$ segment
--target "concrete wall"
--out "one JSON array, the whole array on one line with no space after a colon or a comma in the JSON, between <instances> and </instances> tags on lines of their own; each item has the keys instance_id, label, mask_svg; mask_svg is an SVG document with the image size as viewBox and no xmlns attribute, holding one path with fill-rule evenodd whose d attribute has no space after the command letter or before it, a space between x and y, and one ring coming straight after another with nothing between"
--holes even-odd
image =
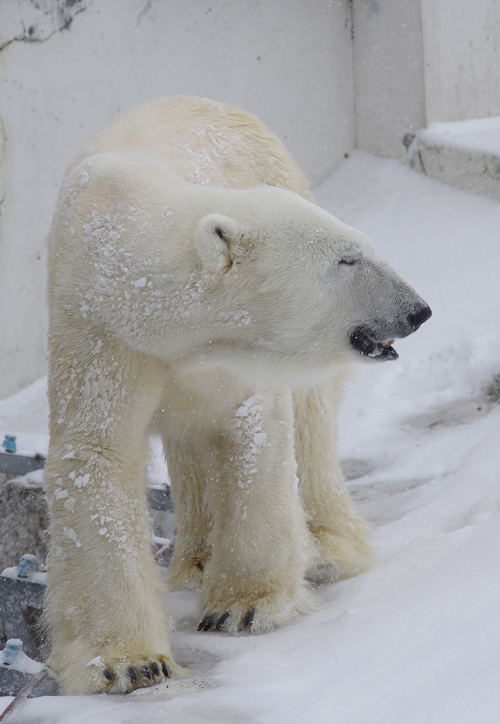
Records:
<instances>
[{"instance_id":1,"label":"concrete wall","mask_svg":"<svg viewBox=\"0 0 500 724\"><path fill-rule=\"evenodd\" d=\"M403 159L405 151L402 141L405 134L414 133L425 125L425 103L422 31L420 12L420 0L353 0L355 98L355 109L358 147L376 155Z\"/></svg>"},{"instance_id":2,"label":"concrete wall","mask_svg":"<svg viewBox=\"0 0 500 724\"><path fill-rule=\"evenodd\" d=\"M421 0L422 12L425 82L426 116L427 124L437 121L443 122L456 121L500 115L500 2L496 0Z\"/></svg>"},{"instance_id":3,"label":"concrete wall","mask_svg":"<svg viewBox=\"0 0 500 724\"><path fill-rule=\"evenodd\" d=\"M413 133L435 121L447 122L500 115L500 0L353 0L353 41L356 135L357 146L376 155L404 158L403 135Z\"/></svg>"},{"instance_id":4,"label":"concrete wall","mask_svg":"<svg viewBox=\"0 0 500 724\"><path fill-rule=\"evenodd\" d=\"M207 96L238 105L258 115L281 138L315 184L332 171L355 146L380 156L404 159L403 137L433 122L500 115L500 0L198 0L0 0L0 397L7 396L42 375L46 368L45 238L65 167L79 147L118 113L153 97L178 93Z\"/></svg>"},{"instance_id":5,"label":"concrete wall","mask_svg":"<svg viewBox=\"0 0 500 724\"><path fill-rule=\"evenodd\" d=\"M281 138L315 184L328 174L354 146L351 22L348 0L232 0L36 0L0 0L0 398L11 394L44 373L47 312L45 297L45 241L59 186L67 163L80 146L119 112L159 95L180 94L198 95L236 104L258 115Z\"/></svg>"}]
</instances>

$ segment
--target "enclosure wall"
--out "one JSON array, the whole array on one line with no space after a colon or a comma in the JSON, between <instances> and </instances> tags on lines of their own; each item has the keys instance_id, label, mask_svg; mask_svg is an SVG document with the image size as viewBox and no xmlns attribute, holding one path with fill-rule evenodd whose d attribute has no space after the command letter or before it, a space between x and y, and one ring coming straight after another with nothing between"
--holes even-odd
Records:
<instances>
[{"instance_id":1,"label":"enclosure wall","mask_svg":"<svg viewBox=\"0 0 500 724\"><path fill-rule=\"evenodd\" d=\"M327 175L354 146L353 87L350 3L346 0L281 0L246 2L219 0L118 0L49 0L33 3L22 0L2 0L0 7L0 147L1 217L0 240L0 398L9 395L39 377L46 370L45 345L47 314L45 283L45 241L64 170L79 147L117 114L138 103L162 95L185 94L209 97L241 106L257 115L281 138L314 184Z\"/></svg>"}]
</instances>

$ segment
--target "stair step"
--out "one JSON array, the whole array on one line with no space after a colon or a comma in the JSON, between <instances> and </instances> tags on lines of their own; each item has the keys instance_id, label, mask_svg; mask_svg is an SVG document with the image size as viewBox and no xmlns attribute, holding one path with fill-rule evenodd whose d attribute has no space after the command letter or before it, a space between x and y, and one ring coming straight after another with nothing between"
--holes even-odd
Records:
<instances>
[{"instance_id":1,"label":"stair step","mask_svg":"<svg viewBox=\"0 0 500 724\"><path fill-rule=\"evenodd\" d=\"M435 179L476 194L482 194L500 201L500 117L492 117L457 122L441 123L433 123L426 129L419 130L414 138L405 137L410 163L415 169Z\"/></svg>"}]
</instances>

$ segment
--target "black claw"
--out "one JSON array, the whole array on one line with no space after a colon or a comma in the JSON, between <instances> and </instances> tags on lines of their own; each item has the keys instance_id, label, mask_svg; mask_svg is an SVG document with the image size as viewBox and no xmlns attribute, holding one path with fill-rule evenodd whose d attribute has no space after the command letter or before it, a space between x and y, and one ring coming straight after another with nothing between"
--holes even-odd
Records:
<instances>
[{"instance_id":1,"label":"black claw","mask_svg":"<svg viewBox=\"0 0 500 724\"><path fill-rule=\"evenodd\" d=\"M168 667L164 661L162 661L161 664L163 673L166 678L170 678L171 675Z\"/></svg>"},{"instance_id":2,"label":"black claw","mask_svg":"<svg viewBox=\"0 0 500 724\"><path fill-rule=\"evenodd\" d=\"M153 661L150 666L152 672L155 677L159 676L160 672L159 667L156 661Z\"/></svg>"},{"instance_id":3,"label":"black claw","mask_svg":"<svg viewBox=\"0 0 500 724\"><path fill-rule=\"evenodd\" d=\"M247 613L243 621L242 628L246 629L250 627L254 618L255 613L255 609L253 606Z\"/></svg>"},{"instance_id":4,"label":"black claw","mask_svg":"<svg viewBox=\"0 0 500 724\"><path fill-rule=\"evenodd\" d=\"M198 626L198 631L208 631L212 626L216 619L218 615L217 613L212 613L206 615L201 621Z\"/></svg>"},{"instance_id":5,"label":"black claw","mask_svg":"<svg viewBox=\"0 0 500 724\"><path fill-rule=\"evenodd\" d=\"M150 679L152 678L152 674L149 665L143 665L141 668L141 672L145 678Z\"/></svg>"},{"instance_id":6,"label":"black claw","mask_svg":"<svg viewBox=\"0 0 500 724\"><path fill-rule=\"evenodd\" d=\"M216 630L221 630L226 622L230 615L230 611L226 611L219 619L215 627Z\"/></svg>"},{"instance_id":7,"label":"black claw","mask_svg":"<svg viewBox=\"0 0 500 724\"><path fill-rule=\"evenodd\" d=\"M202 631L204 628L205 623L209 617L210 616L205 616L199 623L197 629L198 631Z\"/></svg>"},{"instance_id":8,"label":"black claw","mask_svg":"<svg viewBox=\"0 0 500 724\"><path fill-rule=\"evenodd\" d=\"M206 631L210 630L210 629L215 622L215 621L218 617L218 613L211 613L206 620L203 630Z\"/></svg>"},{"instance_id":9,"label":"black claw","mask_svg":"<svg viewBox=\"0 0 500 724\"><path fill-rule=\"evenodd\" d=\"M131 667L128 667L126 671L126 672L130 679L134 682L138 682L139 677L137 672L135 668Z\"/></svg>"},{"instance_id":10,"label":"black claw","mask_svg":"<svg viewBox=\"0 0 500 724\"><path fill-rule=\"evenodd\" d=\"M114 680L114 677L111 671L107 668L105 668L102 673L107 680L111 682Z\"/></svg>"}]
</instances>

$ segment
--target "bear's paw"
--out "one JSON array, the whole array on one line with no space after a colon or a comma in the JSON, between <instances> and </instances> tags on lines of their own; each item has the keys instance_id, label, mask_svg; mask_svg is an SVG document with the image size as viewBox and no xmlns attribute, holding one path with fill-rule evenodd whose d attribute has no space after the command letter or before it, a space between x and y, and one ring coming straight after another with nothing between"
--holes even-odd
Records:
<instances>
[{"instance_id":1,"label":"bear's paw","mask_svg":"<svg viewBox=\"0 0 500 724\"><path fill-rule=\"evenodd\" d=\"M336 531L321 527L312 528L313 539L317 547L317 558L307 572L306 578L314 584L318 584L337 581L357 575L369 569L374 562L375 556L370 543L370 533L362 519L357 516L352 518L354 524L342 534Z\"/></svg>"},{"instance_id":2,"label":"bear's paw","mask_svg":"<svg viewBox=\"0 0 500 724\"><path fill-rule=\"evenodd\" d=\"M201 588L203 581L203 571L209 555L178 556L174 556L167 570L167 578L170 590L176 590L180 588L197 589Z\"/></svg>"},{"instance_id":3,"label":"bear's paw","mask_svg":"<svg viewBox=\"0 0 500 724\"><path fill-rule=\"evenodd\" d=\"M239 631L245 631L253 633L260 633L272 630L277 627L292 621L301 615L311 612L319 607L319 602L314 596L308 585L302 585L292 595L278 592L274 592L259 596L250 596L246 599L228 600L225 604L220 600L214 603L208 602L203 609L202 616L198 626L198 631L221 631L229 633L235 633Z\"/></svg>"},{"instance_id":4,"label":"bear's paw","mask_svg":"<svg viewBox=\"0 0 500 724\"><path fill-rule=\"evenodd\" d=\"M85 664L84 678L87 682L84 686L84 691L73 693L101 693L120 694L129 693L139 688L152 686L182 672L181 668L167 656L155 654L144 654L140 655L109 657L97 656ZM65 686L63 681L63 690L72 689L70 680ZM62 678L67 680L69 672Z\"/></svg>"}]
</instances>

